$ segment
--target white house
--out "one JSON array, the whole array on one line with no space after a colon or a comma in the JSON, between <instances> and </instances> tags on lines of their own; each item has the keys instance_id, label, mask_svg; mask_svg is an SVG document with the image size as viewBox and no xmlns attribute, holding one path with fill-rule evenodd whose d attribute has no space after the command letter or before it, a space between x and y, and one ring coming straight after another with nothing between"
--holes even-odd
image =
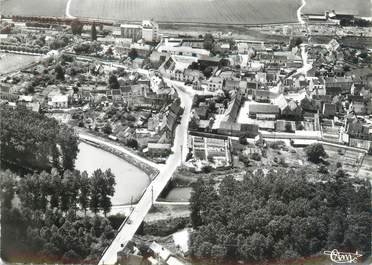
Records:
<instances>
[{"instance_id":1,"label":"white house","mask_svg":"<svg viewBox=\"0 0 372 265\"><path fill-rule=\"evenodd\" d=\"M203 81L203 84L206 85L207 90L211 92L214 92L218 90L222 90L223 84L223 78L219 77L212 77L207 80Z\"/></svg>"},{"instance_id":2,"label":"white house","mask_svg":"<svg viewBox=\"0 0 372 265\"><path fill-rule=\"evenodd\" d=\"M55 109L59 109L68 108L68 96L66 95L54 95L48 103L49 107Z\"/></svg>"}]
</instances>

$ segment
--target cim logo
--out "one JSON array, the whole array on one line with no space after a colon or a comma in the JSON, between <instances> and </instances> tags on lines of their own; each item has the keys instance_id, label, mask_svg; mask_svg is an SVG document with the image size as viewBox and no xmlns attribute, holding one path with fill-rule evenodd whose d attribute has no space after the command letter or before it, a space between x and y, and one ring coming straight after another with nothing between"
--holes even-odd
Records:
<instances>
[{"instance_id":1,"label":"cim logo","mask_svg":"<svg viewBox=\"0 0 372 265\"><path fill-rule=\"evenodd\" d=\"M359 258L363 256L356 251L355 253L341 252L340 252L336 249L335 249L331 251L325 251L323 252L324 254L329 256L331 260L332 261L339 264L350 263L357 263Z\"/></svg>"}]
</instances>

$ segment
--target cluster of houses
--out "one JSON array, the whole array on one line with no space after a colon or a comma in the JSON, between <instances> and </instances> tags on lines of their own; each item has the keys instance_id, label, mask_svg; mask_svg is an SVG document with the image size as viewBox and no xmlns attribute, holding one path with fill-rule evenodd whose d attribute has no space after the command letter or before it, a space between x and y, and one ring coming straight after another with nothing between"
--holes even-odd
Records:
<instances>
[{"instance_id":1,"label":"cluster of houses","mask_svg":"<svg viewBox=\"0 0 372 265\"><path fill-rule=\"evenodd\" d=\"M72 106L101 102L125 106L132 109L149 110L152 115L146 115L138 125L137 135L152 135L145 151L150 155L157 156L170 152L173 131L182 112L174 89L167 86L163 79L165 77L192 87L198 95L198 99L194 103L190 125L190 146L195 159L213 162L218 166L231 164L230 155L223 155L230 147L228 139L233 138L255 137L263 134L268 137L278 133L293 134L294 139L305 135L361 147L369 149L371 137L370 127L371 121L368 116L372 114L372 101L371 88L372 72L368 66L371 57L368 51L350 47L344 47L336 38L323 45L308 45L306 53L311 67L304 72L298 70L304 66L300 47L293 47L283 42L222 39L210 39L206 46L206 36L190 37L177 37L161 36L157 22L148 19L140 24L123 24L118 27L113 27L113 32L105 36L98 36L97 42L113 48L116 54L128 54L135 49L136 55L129 67L132 74L117 77L118 86L110 88L107 83L107 65L85 58L76 57L88 66L89 71L73 76L70 69L66 69L65 78L67 86L50 84L30 97L18 99L27 87L26 83L13 84L11 79L1 83L1 97L21 102L30 108L36 110L37 106L51 110L67 109ZM137 73L133 68L144 67L145 59L152 68L158 69L150 78ZM32 71L22 73L28 75L37 71L40 75L47 70L38 64ZM210 158L215 144L220 153ZM18 79L29 81L31 76L17 76Z\"/></svg>"},{"instance_id":2,"label":"cluster of houses","mask_svg":"<svg viewBox=\"0 0 372 265\"><path fill-rule=\"evenodd\" d=\"M372 101L371 88L372 70L365 66L365 61L358 60L360 51L353 55L351 48L344 48L335 39L322 46L310 46L309 51L312 68L305 73L296 70L302 67L302 60L299 49L295 47L291 50L282 47L278 48L276 43L261 43L254 48L242 48L244 42L238 42L239 50L231 49L224 58L213 56L196 41L174 39L166 39L161 43L159 52L166 52L166 58L158 70L165 76L191 86L198 94L198 102L193 107L190 125L190 145L195 160L212 161L208 155L207 139L217 139L222 136L230 138L253 137L264 135L268 137L282 133L292 140L301 139L318 140L322 139L369 149L371 145L372 121L368 116L372 114ZM192 43L186 50L183 43ZM358 58L351 63L349 56ZM323 56L314 56L320 50ZM246 47L251 43L246 42ZM334 135L329 135L332 130Z\"/></svg>"}]
</instances>

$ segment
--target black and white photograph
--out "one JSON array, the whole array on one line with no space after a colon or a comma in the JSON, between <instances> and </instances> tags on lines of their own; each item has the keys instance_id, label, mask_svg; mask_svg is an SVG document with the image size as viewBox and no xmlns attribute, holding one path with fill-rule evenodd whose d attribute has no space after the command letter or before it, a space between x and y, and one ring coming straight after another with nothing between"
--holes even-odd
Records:
<instances>
[{"instance_id":1,"label":"black and white photograph","mask_svg":"<svg viewBox=\"0 0 372 265\"><path fill-rule=\"evenodd\" d=\"M372 0L0 0L0 265L327 265L348 264L372 265Z\"/></svg>"}]
</instances>

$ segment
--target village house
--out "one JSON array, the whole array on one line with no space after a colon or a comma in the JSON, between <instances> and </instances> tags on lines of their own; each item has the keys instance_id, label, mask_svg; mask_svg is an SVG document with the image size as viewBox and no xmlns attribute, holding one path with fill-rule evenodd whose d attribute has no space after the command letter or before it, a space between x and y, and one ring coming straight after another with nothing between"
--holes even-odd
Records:
<instances>
[{"instance_id":1,"label":"village house","mask_svg":"<svg viewBox=\"0 0 372 265\"><path fill-rule=\"evenodd\" d=\"M160 45L157 49L160 53L172 55L186 56L191 57L200 58L207 57L211 54L208 50L196 48L189 47L183 46L170 46Z\"/></svg>"},{"instance_id":2,"label":"village house","mask_svg":"<svg viewBox=\"0 0 372 265\"><path fill-rule=\"evenodd\" d=\"M300 120L302 117L302 109L300 105L296 102L294 100L290 100L286 105L285 107L281 109L281 117L285 117L286 119L295 120Z\"/></svg>"},{"instance_id":3,"label":"village house","mask_svg":"<svg viewBox=\"0 0 372 265\"><path fill-rule=\"evenodd\" d=\"M120 24L121 36L121 37L125 38L130 39L134 42L136 42L141 39L142 35L142 30L141 25L131 24L122 24L121 26Z\"/></svg>"},{"instance_id":4,"label":"village house","mask_svg":"<svg viewBox=\"0 0 372 265\"><path fill-rule=\"evenodd\" d=\"M345 130L349 136L349 137L358 139L367 140L372 140L372 126L371 124L367 124L362 121L355 118L351 118L346 120Z\"/></svg>"},{"instance_id":5,"label":"village house","mask_svg":"<svg viewBox=\"0 0 372 265\"><path fill-rule=\"evenodd\" d=\"M322 113L323 117L328 118L333 118L336 114L337 108L336 110L336 105L331 103L324 103L323 106Z\"/></svg>"},{"instance_id":6,"label":"village house","mask_svg":"<svg viewBox=\"0 0 372 265\"><path fill-rule=\"evenodd\" d=\"M275 118L277 118L280 114L280 110L278 106L277 105L261 103L253 103L248 105L248 109L249 117L254 119L258 116L263 115L269 115Z\"/></svg>"},{"instance_id":7,"label":"village house","mask_svg":"<svg viewBox=\"0 0 372 265\"><path fill-rule=\"evenodd\" d=\"M234 122L225 121L221 121L219 125L218 129L216 130L218 134L231 136L242 137L246 137L253 138L258 135L258 126L254 124L242 124Z\"/></svg>"},{"instance_id":8,"label":"village house","mask_svg":"<svg viewBox=\"0 0 372 265\"><path fill-rule=\"evenodd\" d=\"M223 89L228 91L233 90L240 90L240 79L236 78L229 78L224 81L224 85Z\"/></svg>"},{"instance_id":9,"label":"village house","mask_svg":"<svg viewBox=\"0 0 372 265\"><path fill-rule=\"evenodd\" d=\"M68 108L68 104L69 100L67 95L55 95L50 98L52 99L48 101L48 104L49 108L56 109L61 109Z\"/></svg>"},{"instance_id":10,"label":"village house","mask_svg":"<svg viewBox=\"0 0 372 265\"><path fill-rule=\"evenodd\" d=\"M143 20L142 23L142 39L146 42L158 42L160 38L159 27L158 23L157 23L153 20Z\"/></svg>"},{"instance_id":11,"label":"village house","mask_svg":"<svg viewBox=\"0 0 372 265\"><path fill-rule=\"evenodd\" d=\"M328 95L335 96L340 94L344 95L346 94L350 94L353 86L353 81L351 78L343 77L330 77L325 79L325 83L326 95Z\"/></svg>"},{"instance_id":12,"label":"village house","mask_svg":"<svg viewBox=\"0 0 372 265\"><path fill-rule=\"evenodd\" d=\"M205 80L201 83L205 85L208 91L213 92L220 90L222 90L223 86L223 79L220 77L212 77L207 80Z\"/></svg>"},{"instance_id":13,"label":"village house","mask_svg":"<svg viewBox=\"0 0 372 265\"><path fill-rule=\"evenodd\" d=\"M171 151L172 145L169 143L148 143L147 147L148 149L148 154L151 156L160 157L169 155L169 154Z\"/></svg>"}]
</instances>

